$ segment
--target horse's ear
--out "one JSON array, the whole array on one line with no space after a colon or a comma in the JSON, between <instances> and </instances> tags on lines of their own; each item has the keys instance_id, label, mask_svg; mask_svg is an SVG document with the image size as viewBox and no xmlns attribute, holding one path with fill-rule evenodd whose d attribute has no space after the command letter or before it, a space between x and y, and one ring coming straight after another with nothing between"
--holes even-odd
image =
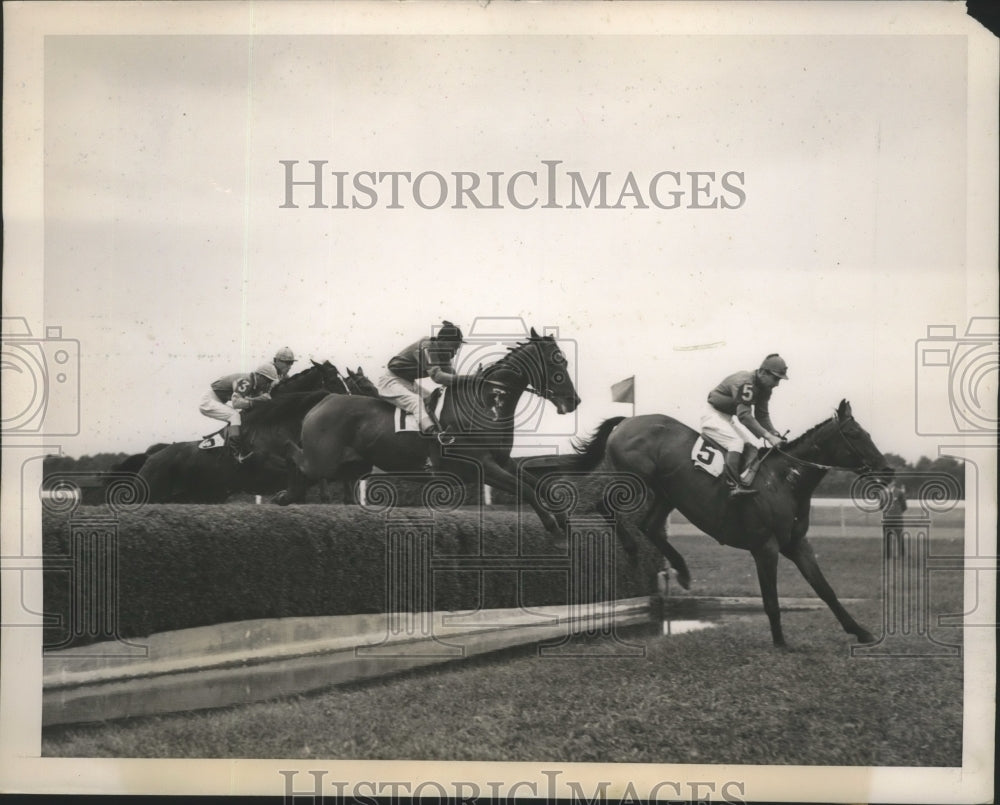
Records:
<instances>
[{"instance_id":1,"label":"horse's ear","mask_svg":"<svg viewBox=\"0 0 1000 805\"><path fill-rule=\"evenodd\" d=\"M852 416L851 405L846 399L842 399L838 409L838 418L849 418Z\"/></svg>"},{"instance_id":2,"label":"horse's ear","mask_svg":"<svg viewBox=\"0 0 1000 805\"><path fill-rule=\"evenodd\" d=\"M315 367L318 367L322 365L318 363L318 362L311 358L310 359L311 364Z\"/></svg>"},{"instance_id":3,"label":"horse's ear","mask_svg":"<svg viewBox=\"0 0 1000 805\"><path fill-rule=\"evenodd\" d=\"M530 331L530 335L532 339L536 339L540 338L535 328L531 326Z\"/></svg>"},{"instance_id":4,"label":"horse's ear","mask_svg":"<svg viewBox=\"0 0 1000 805\"><path fill-rule=\"evenodd\" d=\"M363 370L361 366L358 366L356 373L356 374L360 376L364 376L364 374Z\"/></svg>"}]
</instances>

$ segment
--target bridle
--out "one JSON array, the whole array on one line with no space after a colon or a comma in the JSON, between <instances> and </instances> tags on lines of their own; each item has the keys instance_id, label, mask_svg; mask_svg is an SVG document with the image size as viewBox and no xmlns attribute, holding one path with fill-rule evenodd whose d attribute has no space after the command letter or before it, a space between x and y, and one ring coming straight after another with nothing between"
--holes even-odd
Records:
<instances>
[{"instance_id":1,"label":"bridle","mask_svg":"<svg viewBox=\"0 0 1000 805\"><path fill-rule=\"evenodd\" d=\"M485 383L495 388L499 388L508 394L516 392L517 394L526 393L536 396L549 402L555 403L555 391L549 387L546 382L544 389L539 390L532 386L531 382L532 371L527 369L524 373L528 376L528 382L523 385L510 385L501 380L493 380L488 377L484 378ZM542 369L543 383L545 379L544 374L546 369Z\"/></svg>"},{"instance_id":2,"label":"bridle","mask_svg":"<svg viewBox=\"0 0 1000 805\"><path fill-rule=\"evenodd\" d=\"M859 468L823 464L796 457L778 447L774 448L777 452L795 462L818 469L827 470L841 470L858 471L862 473L874 471L861 453L851 442L843 432L843 424L853 419L853 417L847 417L842 420L836 417L837 428L836 432L841 438L851 454L858 459L861 465Z\"/></svg>"}]
</instances>

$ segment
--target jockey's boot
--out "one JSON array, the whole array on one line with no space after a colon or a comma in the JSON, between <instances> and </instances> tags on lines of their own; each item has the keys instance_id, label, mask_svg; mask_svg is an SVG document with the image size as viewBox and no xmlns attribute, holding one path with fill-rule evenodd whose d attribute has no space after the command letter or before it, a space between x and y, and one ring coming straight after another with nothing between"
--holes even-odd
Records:
<instances>
[{"instance_id":1,"label":"jockey's boot","mask_svg":"<svg viewBox=\"0 0 1000 805\"><path fill-rule=\"evenodd\" d=\"M428 451L424 469L429 472L440 472L442 468L442 453L440 444L436 441L428 442Z\"/></svg>"},{"instance_id":2,"label":"jockey's boot","mask_svg":"<svg viewBox=\"0 0 1000 805\"><path fill-rule=\"evenodd\" d=\"M757 461L759 450L757 446L749 443L744 445L742 456L742 471L740 475L740 481L741 485L749 487L752 483L761 464Z\"/></svg>"},{"instance_id":3,"label":"jockey's boot","mask_svg":"<svg viewBox=\"0 0 1000 805\"><path fill-rule=\"evenodd\" d=\"M739 475L740 469L740 465L743 455L742 451L737 451L733 450L726 453L725 464L725 480L730 489L730 497L734 497L742 495L756 495L757 491L741 484Z\"/></svg>"},{"instance_id":4,"label":"jockey's boot","mask_svg":"<svg viewBox=\"0 0 1000 805\"><path fill-rule=\"evenodd\" d=\"M240 465L252 457L253 453L249 448L241 431L241 427L237 425L231 425L229 429L228 438L228 447L231 455L235 461Z\"/></svg>"}]
</instances>

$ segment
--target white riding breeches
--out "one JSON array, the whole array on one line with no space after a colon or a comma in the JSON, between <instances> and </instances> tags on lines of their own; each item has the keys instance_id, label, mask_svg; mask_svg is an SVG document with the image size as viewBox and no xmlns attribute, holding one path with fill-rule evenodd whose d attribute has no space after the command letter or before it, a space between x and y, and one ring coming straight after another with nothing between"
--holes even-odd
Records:
<instances>
[{"instance_id":1,"label":"white riding breeches","mask_svg":"<svg viewBox=\"0 0 1000 805\"><path fill-rule=\"evenodd\" d=\"M381 396L417 419L421 432L427 432L433 429L434 423L427 411L425 405L425 399L429 393L420 383L402 378L387 370L377 381L376 386Z\"/></svg>"},{"instance_id":2,"label":"white riding breeches","mask_svg":"<svg viewBox=\"0 0 1000 805\"><path fill-rule=\"evenodd\" d=\"M202 398L199 407L199 412L207 417L222 421L228 422L229 424L239 426L241 423L241 412L226 404L221 402L213 391L209 389Z\"/></svg>"},{"instance_id":3,"label":"white riding breeches","mask_svg":"<svg viewBox=\"0 0 1000 805\"><path fill-rule=\"evenodd\" d=\"M742 451L745 444L747 443L760 447L764 445L763 441L742 425L736 417L722 413L710 405L707 405L701 419L701 428L702 434L714 440L728 451Z\"/></svg>"}]
</instances>

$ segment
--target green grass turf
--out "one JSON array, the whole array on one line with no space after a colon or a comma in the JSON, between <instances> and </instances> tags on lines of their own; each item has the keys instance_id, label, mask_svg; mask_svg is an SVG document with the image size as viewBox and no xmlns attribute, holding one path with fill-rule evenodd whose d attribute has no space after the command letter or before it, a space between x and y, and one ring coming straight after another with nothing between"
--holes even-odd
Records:
<instances>
[{"instance_id":1,"label":"green grass turf","mask_svg":"<svg viewBox=\"0 0 1000 805\"><path fill-rule=\"evenodd\" d=\"M783 623L791 651L774 650L763 612L725 619L712 629L664 638L649 627L624 633L623 641L645 646L645 657L543 657L531 646L289 699L215 710L44 730L42 755L88 757L271 757L373 759L922 766L961 766L963 662L958 658L851 659L851 642L826 608L784 612ZM878 636L882 632L880 541L826 538L814 541L822 568L841 598L865 598L847 609ZM705 537L679 537L673 540L692 568L695 595L759 595L752 559L744 552L719 547ZM936 571L930 578L931 616L962 611L961 573ZM812 595L792 564L782 560L778 589L782 597ZM942 642L961 643L960 629L935 627L930 632ZM934 540L933 553L960 553L959 540ZM607 654L608 640L583 643Z\"/></svg>"}]
</instances>

